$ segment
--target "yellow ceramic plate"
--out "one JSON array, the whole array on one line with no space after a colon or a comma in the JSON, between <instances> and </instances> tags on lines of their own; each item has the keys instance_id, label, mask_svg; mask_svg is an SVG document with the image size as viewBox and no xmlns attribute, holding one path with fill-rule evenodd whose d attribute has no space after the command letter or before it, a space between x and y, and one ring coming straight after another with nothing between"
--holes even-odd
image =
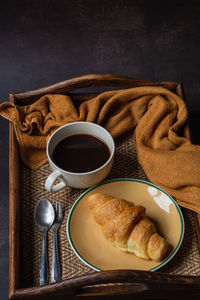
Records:
<instances>
[{"instance_id":1,"label":"yellow ceramic plate","mask_svg":"<svg viewBox=\"0 0 200 300\"><path fill-rule=\"evenodd\" d=\"M76 255L86 264L93 269L98 271L102 270L123 269L145 270L154 271L160 268L171 260L178 250L182 242L184 234L184 220L180 209L171 196L158 187L148 182L140 180L125 178L127 179L117 179L104 182L87 190L77 200L69 213L67 225L67 231L70 244ZM93 193L106 193L117 198L122 198L132 202L136 205L141 205L146 207L146 214L154 223L159 233L166 239L170 246L169 251L162 262L157 262L136 257L134 254L128 253L121 251L111 244L103 235L101 231L101 227L94 221L92 214L87 204L87 197Z\"/></svg>"}]
</instances>

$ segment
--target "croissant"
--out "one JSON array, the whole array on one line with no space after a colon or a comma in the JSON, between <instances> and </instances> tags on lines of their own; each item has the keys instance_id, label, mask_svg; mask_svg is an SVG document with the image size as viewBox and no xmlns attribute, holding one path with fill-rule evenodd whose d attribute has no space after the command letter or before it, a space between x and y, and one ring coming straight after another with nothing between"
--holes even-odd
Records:
<instances>
[{"instance_id":1,"label":"croissant","mask_svg":"<svg viewBox=\"0 0 200 300\"><path fill-rule=\"evenodd\" d=\"M137 256L146 259L151 259L157 261L161 261L165 255L168 248L166 240L157 233L155 225L145 216L146 209L142 206L135 206L133 203L123 199L117 199L107 194L99 193L91 194L88 198L88 205L92 212L95 221L101 226L104 236L122 251L133 253Z\"/></svg>"}]
</instances>

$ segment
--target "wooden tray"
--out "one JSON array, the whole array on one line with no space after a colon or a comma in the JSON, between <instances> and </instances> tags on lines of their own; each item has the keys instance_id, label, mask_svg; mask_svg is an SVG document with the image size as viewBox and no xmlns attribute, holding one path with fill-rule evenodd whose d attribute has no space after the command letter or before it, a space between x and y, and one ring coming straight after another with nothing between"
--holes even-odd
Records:
<instances>
[{"instance_id":1,"label":"wooden tray","mask_svg":"<svg viewBox=\"0 0 200 300\"><path fill-rule=\"evenodd\" d=\"M200 294L200 276L181 275L171 274L160 272L151 272L128 270L122 270L98 272L88 272L61 282L42 286L31 285L25 288L22 275L26 261L21 261L21 239L22 239L20 227L25 217L20 212L21 207L20 198L20 194L23 189L23 183L21 182L20 171L21 161L19 155L17 141L15 135L13 124L10 122L9 156L10 164L9 183L10 187L9 204L10 209L9 226L9 243L10 247L9 251L10 261L9 271L10 275L9 282L9 294L10 298L23 299L51 299L57 297L60 299L93 299L104 298L108 299L117 298L136 299L184 299L188 294L196 300ZM53 85L32 91L22 93L10 94L10 101L18 105L28 105L36 101L43 95L49 93L57 93L68 94L79 104L82 100L92 98L97 93L72 93L73 91L81 88L100 87L110 86L109 87L127 88L146 85L153 86L161 86L173 91L183 98L183 88L181 83L177 82L156 82L142 81L129 78L110 75L87 75L67 80ZM199 242L199 215L192 213L195 223L195 230L197 237L195 241Z\"/></svg>"}]
</instances>

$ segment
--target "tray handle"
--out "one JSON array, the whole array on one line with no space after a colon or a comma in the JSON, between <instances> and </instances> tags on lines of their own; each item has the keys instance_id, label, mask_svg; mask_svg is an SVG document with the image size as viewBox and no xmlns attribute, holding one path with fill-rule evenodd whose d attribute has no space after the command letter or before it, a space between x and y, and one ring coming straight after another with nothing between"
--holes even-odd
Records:
<instances>
[{"instance_id":1,"label":"tray handle","mask_svg":"<svg viewBox=\"0 0 200 300\"><path fill-rule=\"evenodd\" d=\"M120 76L116 76L111 74L90 74L76 77L59 82L49 86L40 88L35 90L19 93L15 93L14 96L17 99L22 99L29 98L37 96L41 96L48 93L68 93L78 89L93 87L104 87L108 86L112 87L127 88L138 86L145 86L143 85L152 86L161 86L167 88L171 90L176 90L178 82L161 82L151 81L139 80L127 77Z\"/></svg>"},{"instance_id":2,"label":"tray handle","mask_svg":"<svg viewBox=\"0 0 200 300\"><path fill-rule=\"evenodd\" d=\"M132 299L134 294L134 299L145 299L142 297L146 297L149 299L183 299L185 295L190 294L190 297L198 297L200 293L200 277L190 276L182 276L176 275L176 276L163 273L131 270L113 270L111 271L104 271L78 277L63 281L53 284L49 284L44 286L24 289L16 291L12 298L29 299L48 299L49 295L57 297L61 296L66 299L66 297L70 299L93 299L96 297L99 299L108 299L113 296L118 298L124 299L124 297Z\"/></svg>"}]
</instances>

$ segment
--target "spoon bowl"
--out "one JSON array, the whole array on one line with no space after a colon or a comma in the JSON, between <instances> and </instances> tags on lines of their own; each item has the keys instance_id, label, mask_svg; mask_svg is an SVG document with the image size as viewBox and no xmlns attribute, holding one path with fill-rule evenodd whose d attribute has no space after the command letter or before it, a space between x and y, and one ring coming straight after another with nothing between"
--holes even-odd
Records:
<instances>
[{"instance_id":1,"label":"spoon bowl","mask_svg":"<svg viewBox=\"0 0 200 300\"><path fill-rule=\"evenodd\" d=\"M55 216L55 212L53 207L49 200L45 198L42 198L37 204L35 208L34 214L35 220L36 223L41 230L47 229L48 230L52 225L54 221Z\"/></svg>"},{"instance_id":2,"label":"spoon bowl","mask_svg":"<svg viewBox=\"0 0 200 300\"><path fill-rule=\"evenodd\" d=\"M37 204L34 211L34 215L35 221L38 226L42 231L43 235L42 240L42 253L40 269L40 285L42 285L48 283L49 279L48 265L47 244L47 232L53 224L54 222L55 216L55 212L53 207L49 200L45 198L42 198Z\"/></svg>"}]
</instances>

